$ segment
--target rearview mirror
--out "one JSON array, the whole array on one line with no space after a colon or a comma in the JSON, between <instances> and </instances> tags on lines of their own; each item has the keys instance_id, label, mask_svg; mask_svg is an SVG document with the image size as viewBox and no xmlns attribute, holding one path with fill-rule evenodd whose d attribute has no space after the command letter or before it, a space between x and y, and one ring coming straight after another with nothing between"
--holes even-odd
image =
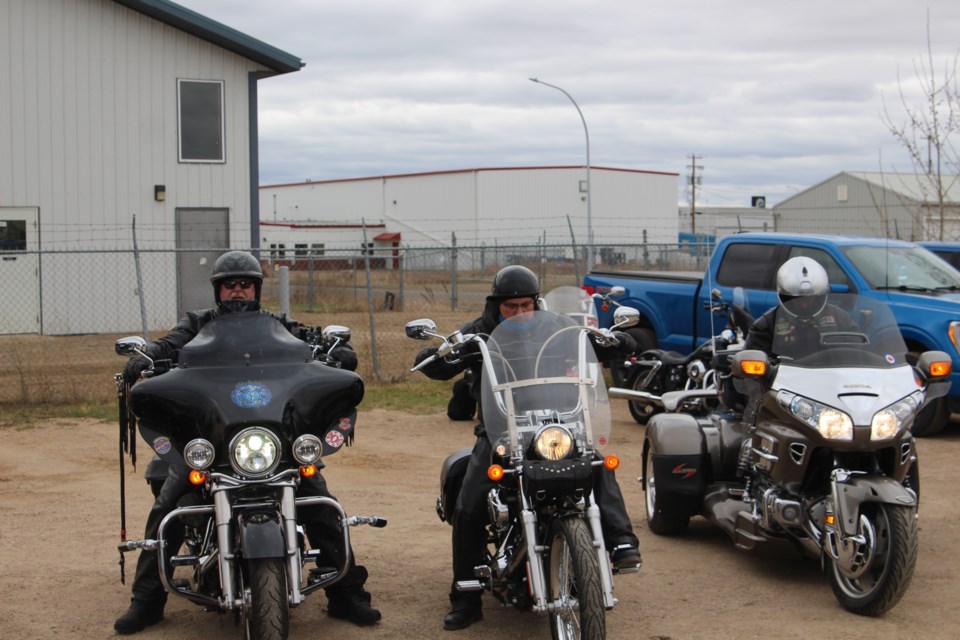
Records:
<instances>
[{"instance_id":1,"label":"rearview mirror","mask_svg":"<svg viewBox=\"0 0 960 640\"><path fill-rule=\"evenodd\" d=\"M640 313L636 308L621 306L614 311L613 320L613 326L616 328L623 328L636 325L639 321Z\"/></svg>"},{"instance_id":2,"label":"rearview mirror","mask_svg":"<svg viewBox=\"0 0 960 640\"><path fill-rule=\"evenodd\" d=\"M124 338L118 339L115 344L115 352L119 355L127 357L132 357L137 355L146 347L146 342L141 336L130 336Z\"/></svg>"},{"instance_id":3,"label":"rearview mirror","mask_svg":"<svg viewBox=\"0 0 960 640\"><path fill-rule=\"evenodd\" d=\"M405 326L405 330L407 337L419 340L428 340L436 330L436 323L430 319L424 318L408 322Z\"/></svg>"}]
</instances>

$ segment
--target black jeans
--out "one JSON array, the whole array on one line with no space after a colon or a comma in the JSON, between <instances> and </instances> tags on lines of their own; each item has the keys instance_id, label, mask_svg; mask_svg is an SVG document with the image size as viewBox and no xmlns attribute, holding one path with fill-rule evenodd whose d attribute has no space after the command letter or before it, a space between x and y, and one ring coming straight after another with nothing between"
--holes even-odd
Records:
<instances>
[{"instance_id":1,"label":"black jeans","mask_svg":"<svg viewBox=\"0 0 960 640\"><path fill-rule=\"evenodd\" d=\"M486 532L485 527L488 522L487 497L489 490L497 485L486 476L490 459L491 445L485 434L481 434L476 441L464 475L463 482L451 520L452 532L453 580L450 593L451 602L474 601L479 605L481 592L460 592L456 590L456 581L475 580L474 567L484 563L486 548ZM627 543L638 547L638 539L634 533L614 471L599 466L594 468L594 496L599 507L605 546L609 550L618 545Z\"/></svg>"},{"instance_id":2,"label":"black jeans","mask_svg":"<svg viewBox=\"0 0 960 640\"><path fill-rule=\"evenodd\" d=\"M320 565L325 566L340 566L343 561L342 533L338 521L338 514L332 509L320 507L310 507L298 511L298 520L303 526L312 547L321 551ZM189 470L184 467L171 465L166 480L147 518L144 539L156 539L160 524L164 517L176 508L182 497L198 490L188 480ZM165 603L167 596L160 578L156 551L140 551L132 591L132 600L150 603ZM352 551L346 575L338 582L326 589L328 597L346 596L362 592L367 576L367 569L354 563ZM303 478L297 496L309 497L318 496L334 498L329 492L325 481L319 474L310 478ZM168 557L177 551L183 541L182 528L170 525L167 529Z\"/></svg>"}]
</instances>

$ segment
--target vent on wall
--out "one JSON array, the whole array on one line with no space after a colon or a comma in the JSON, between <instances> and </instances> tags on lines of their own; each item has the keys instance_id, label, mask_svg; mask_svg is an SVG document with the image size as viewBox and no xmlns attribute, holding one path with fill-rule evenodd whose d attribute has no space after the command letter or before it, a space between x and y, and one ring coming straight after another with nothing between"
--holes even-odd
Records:
<instances>
[{"instance_id":1,"label":"vent on wall","mask_svg":"<svg viewBox=\"0 0 960 640\"><path fill-rule=\"evenodd\" d=\"M848 190L846 184L838 184L837 187L837 198L838 202L846 202L848 199Z\"/></svg>"}]
</instances>

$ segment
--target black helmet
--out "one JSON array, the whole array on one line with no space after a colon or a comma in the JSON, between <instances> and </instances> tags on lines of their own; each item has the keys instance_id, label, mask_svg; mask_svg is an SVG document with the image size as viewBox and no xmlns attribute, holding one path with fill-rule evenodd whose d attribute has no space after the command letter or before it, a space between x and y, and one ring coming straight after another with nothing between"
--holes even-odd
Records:
<instances>
[{"instance_id":1,"label":"black helmet","mask_svg":"<svg viewBox=\"0 0 960 640\"><path fill-rule=\"evenodd\" d=\"M214 296L218 307L224 312L243 311L255 311L259 309L263 273L260 263L253 255L244 251L234 250L223 254L215 261L210 279L214 289ZM255 293L255 299L251 301L220 301L220 282L231 279L248 279L254 281Z\"/></svg>"},{"instance_id":2,"label":"black helmet","mask_svg":"<svg viewBox=\"0 0 960 640\"><path fill-rule=\"evenodd\" d=\"M538 277L529 269L519 265L512 265L503 268L496 274L492 282L491 293L487 296L483 316L484 321L489 331L499 323L500 314L499 307L500 302L514 298L523 298L530 297L537 300L537 308L539 308L539 296L540 290Z\"/></svg>"}]
</instances>

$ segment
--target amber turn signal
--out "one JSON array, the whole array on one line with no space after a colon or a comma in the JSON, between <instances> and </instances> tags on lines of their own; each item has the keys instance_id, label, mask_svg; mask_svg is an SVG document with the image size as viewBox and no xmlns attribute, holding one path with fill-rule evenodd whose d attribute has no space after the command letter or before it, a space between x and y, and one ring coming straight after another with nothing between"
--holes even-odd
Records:
<instances>
[{"instance_id":1,"label":"amber turn signal","mask_svg":"<svg viewBox=\"0 0 960 640\"><path fill-rule=\"evenodd\" d=\"M300 472L303 477L307 478L315 476L317 472L316 466L312 464L300 467Z\"/></svg>"},{"instance_id":2,"label":"amber turn signal","mask_svg":"<svg viewBox=\"0 0 960 640\"><path fill-rule=\"evenodd\" d=\"M619 466L620 462L618 457L614 455L610 455L605 457L604 462L604 467L610 470L616 470Z\"/></svg>"},{"instance_id":3,"label":"amber turn signal","mask_svg":"<svg viewBox=\"0 0 960 640\"><path fill-rule=\"evenodd\" d=\"M491 465L488 469L487 474L489 479L494 481L498 481L502 479L504 475L504 469L499 465Z\"/></svg>"},{"instance_id":4,"label":"amber turn signal","mask_svg":"<svg viewBox=\"0 0 960 640\"><path fill-rule=\"evenodd\" d=\"M200 485L204 484L207 478L207 474L205 472L197 470L191 470L189 477L189 481L194 485Z\"/></svg>"},{"instance_id":5,"label":"amber turn signal","mask_svg":"<svg viewBox=\"0 0 960 640\"><path fill-rule=\"evenodd\" d=\"M952 363L948 361L939 361L930 363L930 375L933 377L945 377L950 375L952 370Z\"/></svg>"},{"instance_id":6,"label":"amber turn signal","mask_svg":"<svg viewBox=\"0 0 960 640\"><path fill-rule=\"evenodd\" d=\"M764 361L744 360L740 362L741 368L744 374L754 376L762 376L766 374L766 369L767 363Z\"/></svg>"},{"instance_id":7,"label":"amber turn signal","mask_svg":"<svg viewBox=\"0 0 960 640\"><path fill-rule=\"evenodd\" d=\"M832 514L828 514L824 516L824 523L828 525L835 525L835 516Z\"/></svg>"}]
</instances>

